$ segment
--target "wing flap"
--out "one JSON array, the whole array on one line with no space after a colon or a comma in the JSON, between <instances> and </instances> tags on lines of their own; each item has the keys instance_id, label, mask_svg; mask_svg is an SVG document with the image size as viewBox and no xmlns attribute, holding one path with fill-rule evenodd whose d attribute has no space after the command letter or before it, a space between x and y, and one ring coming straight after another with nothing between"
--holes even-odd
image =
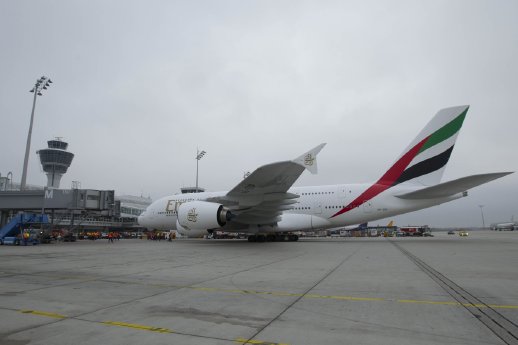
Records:
<instances>
[{"instance_id":1,"label":"wing flap","mask_svg":"<svg viewBox=\"0 0 518 345\"><path fill-rule=\"evenodd\" d=\"M455 194L464 192L464 191L502 177L512 173L513 172L501 172L497 173L493 173L473 175L442 183L415 191L395 196L399 198L411 200L422 199L429 199L447 197Z\"/></svg>"}]
</instances>

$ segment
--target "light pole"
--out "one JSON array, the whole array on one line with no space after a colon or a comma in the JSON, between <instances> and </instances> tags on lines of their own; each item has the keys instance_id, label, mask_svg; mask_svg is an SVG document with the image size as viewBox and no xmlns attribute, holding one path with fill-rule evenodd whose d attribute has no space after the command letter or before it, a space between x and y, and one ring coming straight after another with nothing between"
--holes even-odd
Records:
<instances>
[{"instance_id":1,"label":"light pole","mask_svg":"<svg viewBox=\"0 0 518 345\"><path fill-rule=\"evenodd\" d=\"M12 173L10 170L7 175L7 177L8 181L7 181L10 185L9 191L10 190L12 191L13 190L12 183ZM7 191L7 188L6 189Z\"/></svg>"},{"instance_id":2,"label":"light pole","mask_svg":"<svg viewBox=\"0 0 518 345\"><path fill-rule=\"evenodd\" d=\"M22 176L21 181L20 190L25 190L26 185L27 169L30 149L32 132L34 115L37 96L42 96L42 90L46 90L52 82L47 76L43 76L37 80L34 87L29 91L35 94L34 96L29 128L26 147Z\"/></svg>"},{"instance_id":3,"label":"light pole","mask_svg":"<svg viewBox=\"0 0 518 345\"><path fill-rule=\"evenodd\" d=\"M196 168L196 193L198 193L198 169L199 161L206 153L207 152L202 150L201 153L197 148L197 152L196 161L197 159Z\"/></svg>"},{"instance_id":4,"label":"light pole","mask_svg":"<svg viewBox=\"0 0 518 345\"><path fill-rule=\"evenodd\" d=\"M484 218L483 209L484 205L479 205L481 212L482 221L483 225L483 228L485 228L485 222Z\"/></svg>"}]
</instances>

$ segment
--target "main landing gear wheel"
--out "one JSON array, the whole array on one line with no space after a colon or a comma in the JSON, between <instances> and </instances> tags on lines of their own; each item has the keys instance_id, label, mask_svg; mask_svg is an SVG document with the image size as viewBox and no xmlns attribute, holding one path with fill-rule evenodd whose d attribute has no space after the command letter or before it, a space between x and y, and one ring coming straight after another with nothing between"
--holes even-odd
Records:
<instances>
[{"instance_id":1,"label":"main landing gear wheel","mask_svg":"<svg viewBox=\"0 0 518 345\"><path fill-rule=\"evenodd\" d=\"M298 235L291 234L289 235L288 236L289 241L298 241L299 238Z\"/></svg>"},{"instance_id":2,"label":"main landing gear wheel","mask_svg":"<svg viewBox=\"0 0 518 345\"><path fill-rule=\"evenodd\" d=\"M268 234L266 237L266 241L268 242L272 242L277 241L277 237L273 234Z\"/></svg>"},{"instance_id":3,"label":"main landing gear wheel","mask_svg":"<svg viewBox=\"0 0 518 345\"><path fill-rule=\"evenodd\" d=\"M248 236L248 241L251 242L265 242L266 238L264 235L260 234L258 235L252 235Z\"/></svg>"},{"instance_id":4,"label":"main landing gear wheel","mask_svg":"<svg viewBox=\"0 0 518 345\"><path fill-rule=\"evenodd\" d=\"M263 242L290 241L298 241L299 238L298 235L292 234L268 234L266 235L260 234L256 235L249 235L247 239L248 239L248 242Z\"/></svg>"}]
</instances>

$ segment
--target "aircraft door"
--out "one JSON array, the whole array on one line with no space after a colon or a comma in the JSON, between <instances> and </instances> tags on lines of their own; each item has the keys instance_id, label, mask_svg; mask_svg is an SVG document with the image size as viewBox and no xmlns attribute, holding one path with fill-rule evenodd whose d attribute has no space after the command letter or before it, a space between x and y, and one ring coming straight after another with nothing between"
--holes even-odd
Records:
<instances>
[{"instance_id":1,"label":"aircraft door","mask_svg":"<svg viewBox=\"0 0 518 345\"><path fill-rule=\"evenodd\" d=\"M312 206L312 210L314 214L320 214L322 213L322 209L321 202L317 201L315 202L314 202Z\"/></svg>"}]
</instances>

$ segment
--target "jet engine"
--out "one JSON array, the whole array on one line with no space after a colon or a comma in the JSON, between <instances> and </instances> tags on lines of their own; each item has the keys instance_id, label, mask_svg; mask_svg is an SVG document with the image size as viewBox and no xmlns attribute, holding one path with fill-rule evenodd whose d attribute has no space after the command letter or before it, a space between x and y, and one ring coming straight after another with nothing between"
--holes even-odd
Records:
<instances>
[{"instance_id":1,"label":"jet engine","mask_svg":"<svg viewBox=\"0 0 518 345\"><path fill-rule=\"evenodd\" d=\"M183 203L179 206L177 212L178 222L183 228L197 230L215 229L223 226L231 219L232 215L230 211L221 204L203 201L192 201Z\"/></svg>"},{"instance_id":2,"label":"jet engine","mask_svg":"<svg viewBox=\"0 0 518 345\"><path fill-rule=\"evenodd\" d=\"M193 237L201 237L204 235L208 234L207 229L195 229L193 230L182 227L179 223L177 219L176 222L176 229L182 236Z\"/></svg>"}]
</instances>

